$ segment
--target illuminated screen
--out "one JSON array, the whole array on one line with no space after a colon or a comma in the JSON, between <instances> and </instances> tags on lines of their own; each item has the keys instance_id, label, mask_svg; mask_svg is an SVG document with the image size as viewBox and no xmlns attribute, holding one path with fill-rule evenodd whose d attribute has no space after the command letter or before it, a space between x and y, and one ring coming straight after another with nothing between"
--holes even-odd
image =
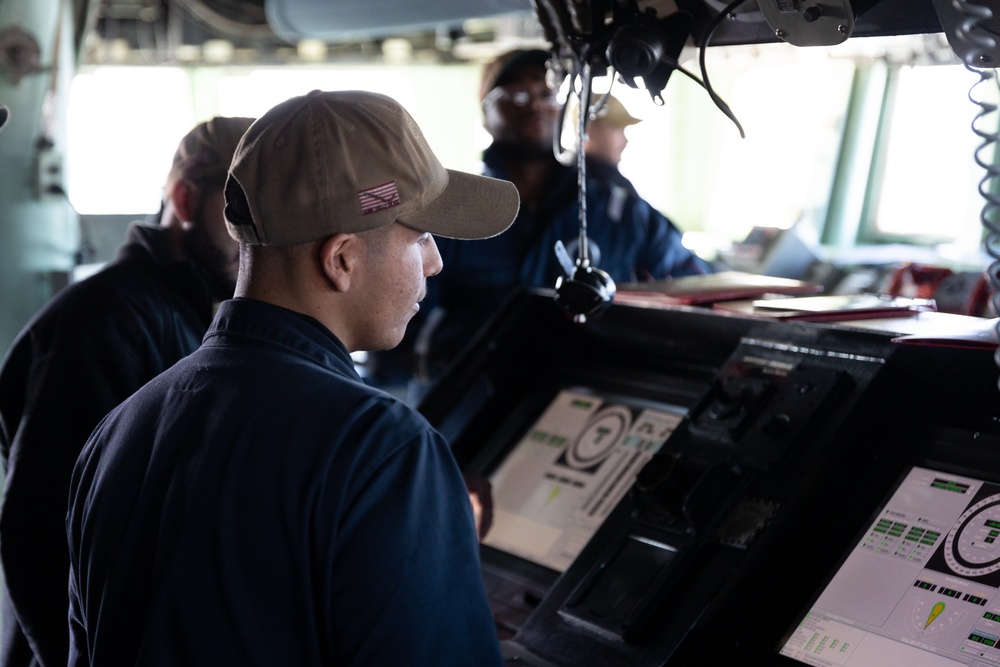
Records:
<instances>
[{"instance_id":1,"label":"illuminated screen","mask_svg":"<svg viewBox=\"0 0 1000 667\"><path fill-rule=\"evenodd\" d=\"M562 390L526 432L491 477L493 504L493 524L483 543L560 572L565 570L631 486L638 472L668 438L683 417L684 408L660 405L655 408L596 396L581 390Z\"/></svg>"},{"instance_id":2,"label":"illuminated screen","mask_svg":"<svg viewBox=\"0 0 1000 667\"><path fill-rule=\"evenodd\" d=\"M779 650L781 654L813 666L882 667L895 664L911 667L975 666L1000 665L1000 485L918 467L911 469L799 625Z\"/></svg>"}]
</instances>

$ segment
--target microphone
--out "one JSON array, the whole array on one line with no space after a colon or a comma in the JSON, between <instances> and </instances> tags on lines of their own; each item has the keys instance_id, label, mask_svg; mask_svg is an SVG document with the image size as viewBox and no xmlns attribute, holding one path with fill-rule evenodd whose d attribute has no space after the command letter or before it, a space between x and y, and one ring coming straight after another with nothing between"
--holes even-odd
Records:
<instances>
[{"instance_id":1,"label":"microphone","mask_svg":"<svg viewBox=\"0 0 1000 667\"><path fill-rule=\"evenodd\" d=\"M565 273L557 278L555 301L571 314L574 322L582 324L586 322L588 317L593 317L611 304L616 292L616 285L608 273L591 265L589 261L581 256L574 264L560 239L555 245L556 256Z\"/></svg>"},{"instance_id":2,"label":"microphone","mask_svg":"<svg viewBox=\"0 0 1000 667\"><path fill-rule=\"evenodd\" d=\"M576 154L578 174L579 240L576 263L572 261L561 240L557 240L553 249L565 275L557 277L555 301L569 313L575 323L582 324L611 304L616 292L615 283L608 273L591 265L587 235L586 182L586 164L583 140L586 130L591 94L592 70L586 57L581 57L579 61L581 68L581 84L579 96ZM558 137L553 145L558 146Z\"/></svg>"}]
</instances>

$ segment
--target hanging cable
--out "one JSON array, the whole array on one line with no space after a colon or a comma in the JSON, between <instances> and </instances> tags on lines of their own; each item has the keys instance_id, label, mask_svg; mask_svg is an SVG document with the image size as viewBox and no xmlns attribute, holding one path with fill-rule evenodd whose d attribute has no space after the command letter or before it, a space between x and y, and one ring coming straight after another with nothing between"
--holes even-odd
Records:
<instances>
[{"instance_id":1,"label":"hanging cable","mask_svg":"<svg viewBox=\"0 0 1000 667\"><path fill-rule=\"evenodd\" d=\"M707 48L713 35L718 26L732 14L740 6L747 0L734 0L713 18L707 29L701 44L699 54L699 63L702 75L701 82L687 72L682 72L700 83L705 89L715 104L725 115L731 119L740 132L741 138L745 138L745 133L742 126L726 102L716 93L709 80L705 59Z\"/></svg>"},{"instance_id":2,"label":"hanging cable","mask_svg":"<svg viewBox=\"0 0 1000 667\"><path fill-rule=\"evenodd\" d=\"M575 146L566 148L562 144L562 138L564 131L566 114L571 108L571 101L574 95L578 95L576 88L576 80L580 72L581 60L575 53L569 60L569 68L562 59L557 62L564 68L560 81L564 79L568 81L568 90L566 99L557 117L556 127L553 137L553 153L556 159L565 166L572 166L576 161ZM553 60L549 60L550 66L549 70L551 73Z\"/></svg>"},{"instance_id":3,"label":"hanging cable","mask_svg":"<svg viewBox=\"0 0 1000 667\"><path fill-rule=\"evenodd\" d=\"M581 88L578 102L577 125L575 129L578 187L579 227L579 243L578 256L580 263L586 266L590 264L589 251L589 242L587 236L587 202L586 163L584 146L586 137L587 124L592 93L592 67L585 57L581 59Z\"/></svg>"},{"instance_id":4,"label":"hanging cable","mask_svg":"<svg viewBox=\"0 0 1000 667\"><path fill-rule=\"evenodd\" d=\"M558 277L555 287L555 301L564 308L576 323L583 324L606 308L612 301L616 292L615 283L609 274L591 264L589 240L587 234L587 201L586 160L584 143L592 97L593 69L589 47L581 44L579 52L575 53L572 69L574 76L570 86L570 96L578 94L575 134L575 153L566 151L561 154L563 158L574 156L576 160L578 200L579 228L577 258L574 262L561 240L555 241L554 250L557 260L563 269L563 275ZM579 77L579 91L575 89L577 73Z\"/></svg>"}]
</instances>

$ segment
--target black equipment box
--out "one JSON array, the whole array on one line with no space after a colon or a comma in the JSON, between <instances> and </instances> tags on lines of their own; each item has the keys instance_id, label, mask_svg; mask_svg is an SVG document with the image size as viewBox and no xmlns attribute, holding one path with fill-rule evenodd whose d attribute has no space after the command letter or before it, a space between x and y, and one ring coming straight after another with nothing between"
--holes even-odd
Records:
<instances>
[{"instance_id":1,"label":"black equipment box","mask_svg":"<svg viewBox=\"0 0 1000 667\"><path fill-rule=\"evenodd\" d=\"M486 326L418 407L450 441L464 473L486 477L492 483L494 522L482 545L482 566L507 664L547 667L698 665L983 665L1000 663L1000 399L992 350L894 344L892 334L838 325L757 320L688 307L657 309L615 304L586 326L572 323L544 289L517 294Z\"/></svg>"}]
</instances>

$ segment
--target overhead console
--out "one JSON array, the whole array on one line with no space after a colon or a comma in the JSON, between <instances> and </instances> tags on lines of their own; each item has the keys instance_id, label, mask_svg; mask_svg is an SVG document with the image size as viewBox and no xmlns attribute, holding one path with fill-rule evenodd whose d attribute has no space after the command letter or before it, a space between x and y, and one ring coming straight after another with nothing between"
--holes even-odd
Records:
<instances>
[{"instance_id":1,"label":"overhead console","mask_svg":"<svg viewBox=\"0 0 1000 667\"><path fill-rule=\"evenodd\" d=\"M753 320L686 308L664 310L615 305L584 327L572 323L545 289L519 294L495 317L419 407L448 438L465 473L491 480L495 521L481 548L483 572L507 663L522 665L885 665L887 654L913 665L996 664L1000 657L1000 528L1000 441L994 415L997 373L989 351L898 345L889 334L826 325Z\"/></svg>"},{"instance_id":2,"label":"overhead console","mask_svg":"<svg viewBox=\"0 0 1000 667\"><path fill-rule=\"evenodd\" d=\"M269 24L278 35L290 41L310 37L333 41L347 41L363 36L385 36L445 25L457 29L468 19L509 15L545 17L555 14L570 16L581 22L619 10L628 3L604 3L591 0L494 0L472 4L461 0L441 0L431 3L408 0L336 0L264 0L263 7ZM930 0L747 0L729 9L735 19L721 25L713 42L718 45L747 44L788 40L797 46L840 42L849 35L857 37L941 32L941 27ZM731 3L727 0L639 0L635 5L644 12L654 11L662 18L677 10L691 13L693 20L693 34L698 44L711 20ZM823 38L830 25L835 34L828 39Z\"/></svg>"}]
</instances>

